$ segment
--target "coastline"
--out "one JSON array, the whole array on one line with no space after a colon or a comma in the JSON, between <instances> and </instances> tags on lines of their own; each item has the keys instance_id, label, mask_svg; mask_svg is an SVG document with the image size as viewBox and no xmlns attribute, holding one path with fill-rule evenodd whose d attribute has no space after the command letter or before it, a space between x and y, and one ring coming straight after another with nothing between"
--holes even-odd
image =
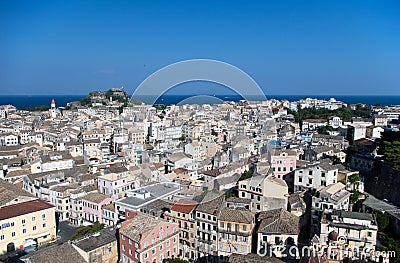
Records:
<instances>
[{"instance_id":1,"label":"coastline","mask_svg":"<svg viewBox=\"0 0 400 263\"><path fill-rule=\"evenodd\" d=\"M267 99L287 100L290 102L297 101L303 98L313 98L327 100L334 98L338 101L342 101L349 104L357 104L362 103L362 104L387 106L400 105L400 96L389 96L357 95L266 95ZM46 105L50 105L51 100L54 99L58 106L65 107L69 102L78 101L82 98L86 97L86 95L67 94L65 95L0 95L0 105L5 105L10 104L20 109L24 109L30 107ZM185 99L189 98L194 95L176 95L164 94L157 100L157 104L176 104ZM213 95L218 99L225 101L234 101L236 102L244 98L240 97L242 96L229 94L231 95ZM257 100L257 96L252 96L248 96L253 100ZM146 102L145 96L142 101Z\"/></svg>"}]
</instances>

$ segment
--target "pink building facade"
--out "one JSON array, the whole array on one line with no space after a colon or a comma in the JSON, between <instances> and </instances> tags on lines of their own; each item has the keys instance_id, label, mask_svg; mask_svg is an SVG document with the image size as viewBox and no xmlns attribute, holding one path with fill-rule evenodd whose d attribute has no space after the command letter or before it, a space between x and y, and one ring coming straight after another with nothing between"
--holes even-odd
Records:
<instances>
[{"instance_id":1,"label":"pink building facade","mask_svg":"<svg viewBox=\"0 0 400 263\"><path fill-rule=\"evenodd\" d=\"M164 259L178 257L179 253L179 226L175 223L171 223L157 219L145 214L138 212L130 212L134 214L132 218L122 223L120 230L119 239L120 246L121 260L124 263L140 262L145 263L162 263Z\"/></svg>"},{"instance_id":2,"label":"pink building facade","mask_svg":"<svg viewBox=\"0 0 400 263\"><path fill-rule=\"evenodd\" d=\"M100 223L105 223L102 216L103 207L113 202L113 198L97 193L90 193L87 195L82 197L82 213L83 221L87 224L93 223L97 221Z\"/></svg>"},{"instance_id":3,"label":"pink building facade","mask_svg":"<svg viewBox=\"0 0 400 263\"><path fill-rule=\"evenodd\" d=\"M270 153L269 152L268 158L271 165L271 168L275 176L279 178L284 179L284 176L289 173L294 171L296 168L296 154L294 151L288 150L277 150Z\"/></svg>"},{"instance_id":4,"label":"pink building facade","mask_svg":"<svg viewBox=\"0 0 400 263\"><path fill-rule=\"evenodd\" d=\"M97 182L98 180L98 189L99 193L109 196L116 200L123 197L124 196L126 191L134 189L140 187L139 179L133 180L134 181L129 181L129 177L127 176L123 176L116 174L106 174L108 175L99 176Z\"/></svg>"}]
</instances>

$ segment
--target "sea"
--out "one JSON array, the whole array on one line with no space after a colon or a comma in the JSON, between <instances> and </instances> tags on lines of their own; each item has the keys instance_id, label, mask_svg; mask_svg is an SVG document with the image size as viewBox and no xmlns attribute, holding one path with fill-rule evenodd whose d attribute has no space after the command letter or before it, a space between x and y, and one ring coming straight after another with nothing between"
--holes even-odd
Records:
<instances>
[{"instance_id":1,"label":"sea","mask_svg":"<svg viewBox=\"0 0 400 263\"><path fill-rule=\"evenodd\" d=\"M297 101L303 98L313 98L329 100L330 98L334 98L338 101L342 101L351 104L364 103L362 104L389 106L400 105L400 96L375 96L353 95L266 95L266 99L276 99L281 100L285 99L292 102ZM0 95L0 105L5 105L9 104L21 109L25 109L30 107L46 105L50 107L51 100L54 99L56 103L57 107L65 107L69 102L78 101L82 98L86 97L86 95ZM158 104L180 104L182 101L190 103L191 102L190 98L197 95L173 95L169 94L160 96L156 102ZM234 101L236 102L244 98L239 95L212 95L195 100L196 103L201 103L203 99L203 103L210 103L209 97L214 97L216 102L221 101ZM260 98L256 96L248 96L247 98L251 100L260 100ZM146 102L146 98L143 96L142 101Z\"/></svg>"}]
</instances>

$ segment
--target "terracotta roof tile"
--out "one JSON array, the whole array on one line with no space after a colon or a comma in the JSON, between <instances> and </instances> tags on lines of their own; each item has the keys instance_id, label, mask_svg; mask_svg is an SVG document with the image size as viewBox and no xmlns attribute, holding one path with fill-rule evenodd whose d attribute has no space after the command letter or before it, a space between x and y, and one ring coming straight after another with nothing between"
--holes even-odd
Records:
<instances>
[{"instance_id":1,"label":"terracotta roof tile","mask_svg":"<svg viewBox=\"0 0 400 263\"><path fill-rule=\"evenodd\" d=\"M50 209L48 208L53 208L54 206L42 200L37 199L35 200L29 201L21 203L19 203L0 208L0 220L8 219L11 218L43 210Z\"/></svg>"},{"instance_id":2,"label":"terracotta roof tile","mask_svg":"<svg viewBox=\"0 0 400 263\"><path fill-rule=\"evenodd\" d=\"M180 212L185 213L190 213L196 207L198 203L196 201L190 200L181 199L181 200L172 205L171 210Z\"/></svg>"}]
</instances>

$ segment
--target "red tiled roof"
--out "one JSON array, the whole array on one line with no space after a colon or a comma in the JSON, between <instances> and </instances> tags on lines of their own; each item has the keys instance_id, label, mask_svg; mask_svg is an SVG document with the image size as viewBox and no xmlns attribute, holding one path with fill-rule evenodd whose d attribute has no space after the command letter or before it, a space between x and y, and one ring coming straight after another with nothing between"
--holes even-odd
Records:
<instances>
[{"instance_id":1,"label":"red tiled roof","mask_svg":"<svg viewBox=\"0 0 400 263\"><path fill-rule=\"evenodd\" d=\"M176 211L184 213L189 213L196 207L198 203L192 200L189 200L181 199L173 205L172 205L171 209L172 211Z\"/></svg>"},{"instance_id":2,"label":"red tiled roof","mask_svg":"<svg viewBox=\"0 0 400 263\"><path fill-rule=\"evenodd\" d=\"M8 219L11 218L35 212L48 209L54 207L54 206L42 200L37 199L35 200L29 201L21 203L19 203L0 208L0 220Z\"/></svg>"}]
</instances>

